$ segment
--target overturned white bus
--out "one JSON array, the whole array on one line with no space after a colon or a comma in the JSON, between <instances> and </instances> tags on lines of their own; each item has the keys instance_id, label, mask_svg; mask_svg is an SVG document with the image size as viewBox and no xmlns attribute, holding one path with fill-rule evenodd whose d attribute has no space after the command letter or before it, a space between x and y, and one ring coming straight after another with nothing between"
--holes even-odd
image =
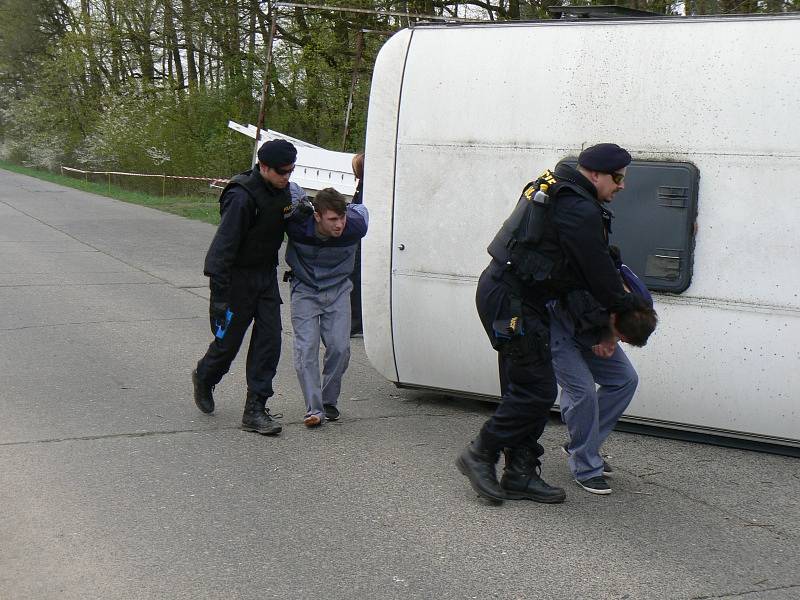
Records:
<instances>
[{"instance_id":1,"label":"overturned white bus","mask_svg":"<svg viewBox=\"0 0 800 600\"><path fill-rule=\"evenodd\" d=\"M418 26L394 35L381 50L374 71L367 128L365 194L371 213L370 232L363 245L363 306L367 355L375 367L391 381L404 385L489 397L499 396L496 359L477 317L474 300L477 277L490 260L485 248L513 207L524 184L563 160L573 160L584 145L615 141L634 155L624 189L610 206L616 214L611 240L653 291L661 324L645 349L626 348L640 375L640 386L624 421L800 448L800 80L800 16L767 16Z\"/></svg>"}]
</instances>

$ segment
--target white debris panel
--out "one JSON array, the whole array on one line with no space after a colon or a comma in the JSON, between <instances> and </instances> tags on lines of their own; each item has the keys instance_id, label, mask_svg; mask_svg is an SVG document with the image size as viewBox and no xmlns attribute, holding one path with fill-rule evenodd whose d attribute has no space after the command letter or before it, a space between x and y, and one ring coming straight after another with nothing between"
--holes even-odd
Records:
<instances>
[{"instance_id":1,"label":"white debris panel","mask_svg":"<svg viewBox=\"0 0 800 600\"><path fill-rule=\"evenodd\" d=\"M267 141L275 139L284 139L292 143L298 150L295 170L292 176L293 181L312 193L331 186L343 194L352 196L355 191L356 180L352 172L352 160L354 155L350 153L331 151L276 131L267 129L260 131L257 147ZM252 125L245 126L229 120L229 128L255 139L256 135L256 127Z\"/></svg>"}]
</instances>

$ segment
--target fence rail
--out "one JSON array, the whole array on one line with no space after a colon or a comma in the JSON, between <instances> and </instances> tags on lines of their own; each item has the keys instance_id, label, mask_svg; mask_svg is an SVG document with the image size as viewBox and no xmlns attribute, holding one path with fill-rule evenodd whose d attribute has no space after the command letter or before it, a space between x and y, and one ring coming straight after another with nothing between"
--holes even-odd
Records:
<instances>
[{"instance_id":1,"label":"fence rail","mask_svg":"<svg viewBox=\"0 0 800 600\"><path fill-rule=\"evenodd\" d=\"M166 195L166 186L167 180L189 182L207 182L210 188L221 189L230 180L227 178L217 178L190 176L180 176L161 174L150 174L116 171L92 171L79 169L62 165L60 168L63 176L65 172L82 174L88 182L89 175L98 176L96 175L106 176L109 187L111 186L111 179L113 176L138 177L156 179L160 179L162 184L161 189L162 197Z\"/></svg>"}]
</instances>

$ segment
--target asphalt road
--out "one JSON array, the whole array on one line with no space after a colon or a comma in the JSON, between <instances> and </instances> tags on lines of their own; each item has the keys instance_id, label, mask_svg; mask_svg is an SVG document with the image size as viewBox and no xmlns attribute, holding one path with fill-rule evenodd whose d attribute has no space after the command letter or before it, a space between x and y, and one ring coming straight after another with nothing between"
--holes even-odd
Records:
<instances>
[{"instance_id":1,"label":"asphalt road","mask_svg":"<svg viewBox=\"0 0 800 600\"><path fill-rule=\"evenodd\" d=\"M344 383L341 421L310 431L302 425L303 405L291 363L291 331L285 310L284 349L271 408L283 414L283 435L274 439L238 430L245 390L242 356L217 389L217 413L203 416L192 403L189 372L208 344L207 291L201 264L215 227L0 170L0 599L280 598L285 599L479 599L732 598L772 600L800 598L800 462L793 458L617 433L605 445L616 471L610 497L591 496L572 483L560 446L565 429L555 420L545 433L544 477L569 491L562 506L510 501L497 508L479 500L453 465L453 458L493 410L491 404L398 390L371 369L361 340L354 340L352 364Z\"/></svg>"}]
</instances>

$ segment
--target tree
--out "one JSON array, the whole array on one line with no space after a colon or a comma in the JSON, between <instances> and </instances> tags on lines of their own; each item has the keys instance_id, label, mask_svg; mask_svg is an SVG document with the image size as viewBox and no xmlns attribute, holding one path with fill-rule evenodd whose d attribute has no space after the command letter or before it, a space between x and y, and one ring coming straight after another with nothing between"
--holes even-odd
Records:
<instances>
[{"instance_id":1,"label":"tree","mask_svg":"<svg viewBox=\"0 0 800 600\"><path fill-rule=\"evenodd\" d=\"M363 145L371 70L386 34L430 16L482 18L495 21L548 17L546 0L326 0L326 9L276 8L261 0L0 0L0 139L5 156L38 164L76 163L122 167L149 172L232 172L250 161L249 140L226 130L227 119L249 122L257 121L273 14L277 25L267 98L266 126L324 146L359 151ZM719 12L781 12L798 9L800 0L687 0L684 5L672 0L627 0L624 5L670 15L684 6L688 14ZM605 4L607 0L591 0L591 4Z\"/></svg>"}]
</instances>

